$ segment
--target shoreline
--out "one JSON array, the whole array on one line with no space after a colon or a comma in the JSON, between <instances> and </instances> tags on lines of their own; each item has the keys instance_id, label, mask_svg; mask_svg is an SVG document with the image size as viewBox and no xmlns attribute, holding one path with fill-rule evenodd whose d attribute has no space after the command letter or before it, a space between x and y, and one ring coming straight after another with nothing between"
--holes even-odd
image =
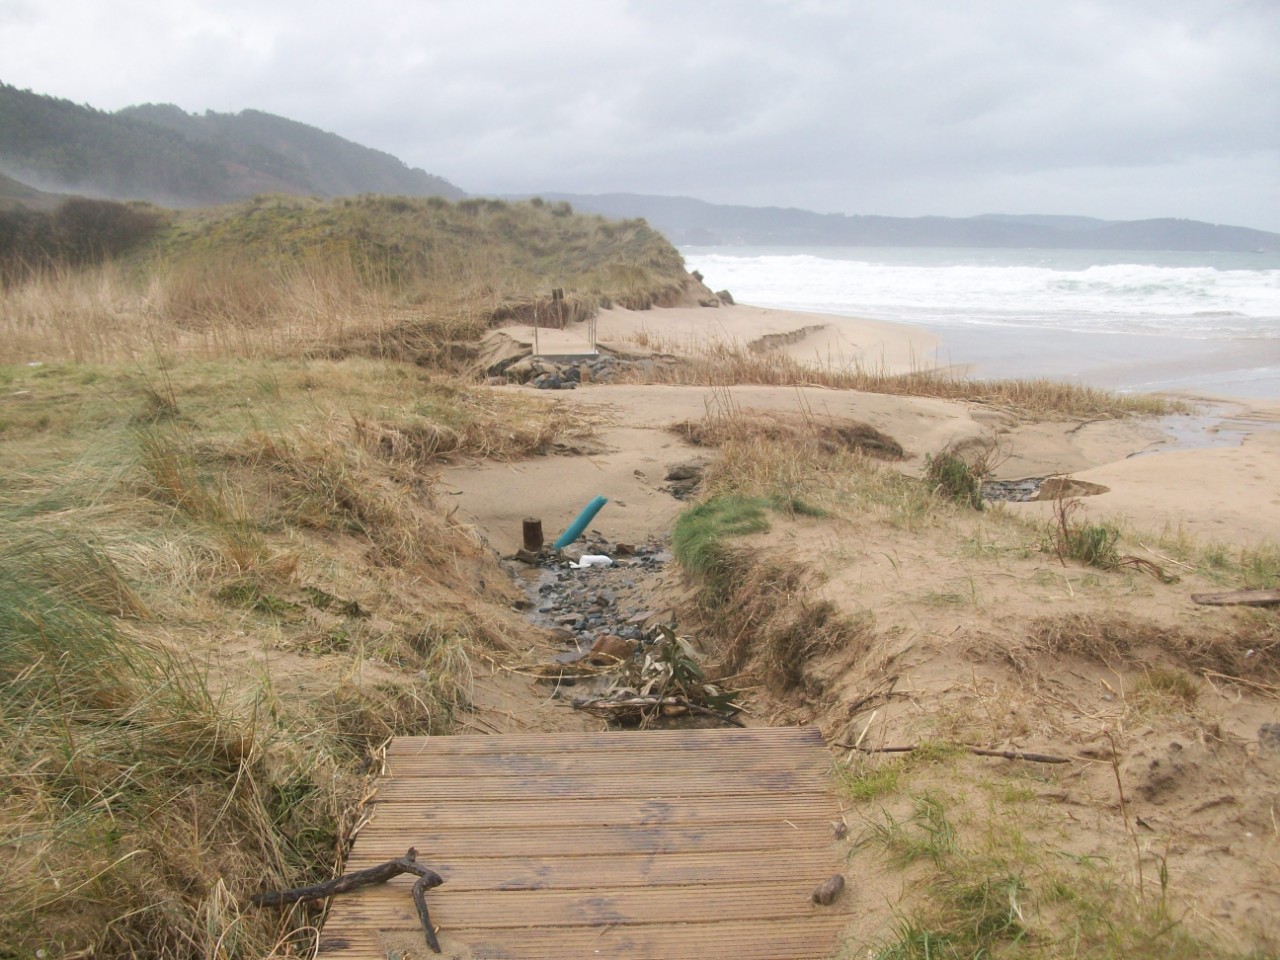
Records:
<instances>
[{"instance_id":1,"label":"shoreline","mask_svg":"<svg viewBox=\"0 0 1280 960\"><path fill-rule=\"evenodd\" d=\"M1203 340L1175 336L1119 332L1060 330L1026 327L931 326L925 328L939 338L942 354L969 368L970 375L984 379L1044 377L1120 392L1141 392L1193 395L1226 400L1280 402L1280 339L1267 338Z\"/></svg>"},{"instance_id":2,"label":"shoreline","mask_svg":"<svg viewBox=\"0 0 1280 960\"><path fill-rule=\"evenodd\" d=\"M1083 499L1084 512L1156 534L1190 533L1207 539L1244 545L1280 541L1280 496L1275 491L1275 476L1280 475L1280 399L1221 396L1198 390L1161 392L1187 399L1202 409L1155 420L1053 421L1026 424L997 411L948 401L854 392L844 399L821 388L770 388L741 385L730 389L746 403L791 406L799 396L814 408L864 419L900 439L920 457L964 437L986 435L1011 444L1011 455L994 476L1002 480L1041 475L1068 475L1108 487L1108 493ZM920 369L929 352L948 349L933 333L890 322L741 305L717 308L687 307L602 311L598 322L599 342L623 348L681 353L718 340L744 346L768 336L793 358L821 366L839 349L839 362L900 372ZM628 398L632 417L648 406L666 407L668 400L688 391L709 398L714 391L691 388L631 388L587 387L575 400ZM1009 504L1010 509L1043 519L1050 518L1051 503ZM684 397L689 409L701 409L703 401Z\"/></svg>"},{"instance_id":3,"label":"shoreline","mask_svg":"<svg viewBox=\"0 0 1280 960\"><path fill-rule=\"evenodd\" d=\"M1231 417L1250 416L1250 411L1280 408L1280 339L1200 340L1144 334L1053 331L1028 327L921 326L889 320L739 304L719 307L660 307L645 311L603 309L596 320L600 345L629 352L639 346L657 352L679 353L716 340L741 347L774 341L768 348L818 368L847 369L854 367L891 374L925 370L948 371L973 379L1049 379L1121 393L1158 393L1200 404L1229 404L1245 408ZM1227 375L1263 370L1269 375L1253 379ZM1262 359L1266 366L1247 368L1242 363Z\"/></svg>"},{"instance_id":4,"label":"shoreline","mask_svg":"<svg viewBox=\"0 0 1280 960\"><path fill-rule=\"evenodd\" d=\"M1135 259L1123 251L1080 250L1061 258L1025 251L958 248L880 251L821 247L782 250L749 246L737 248L690 248L686 262L739 294L740 300L831 316L863 317L900 323L940 338L939 362L961 364L977 379L1046 378L1124 392L1188 392L1280 402L1280 290L1276 286L1279 262L1241 262L1235 257L1211 253Z\"/></svg>"}]
</instances>

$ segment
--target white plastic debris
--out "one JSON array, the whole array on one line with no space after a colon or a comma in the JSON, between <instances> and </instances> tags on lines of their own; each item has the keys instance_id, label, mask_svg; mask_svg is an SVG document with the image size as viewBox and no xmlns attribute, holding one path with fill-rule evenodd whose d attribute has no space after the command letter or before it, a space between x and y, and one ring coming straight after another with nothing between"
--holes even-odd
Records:
<instances>
[{"instance_id":1,"label":"white plastic debris","mask_svg":"<svg viewBox=\"0 0 1280 960\"><path fill-rule=\"evenodd\" d=\"M574 569L582 569L595 566L606 567L613 565L613 561L610 557L603 555L595 555L585 554L580 559L578 563L570 563L570 567Z\"/></svg>"}]
</instances>

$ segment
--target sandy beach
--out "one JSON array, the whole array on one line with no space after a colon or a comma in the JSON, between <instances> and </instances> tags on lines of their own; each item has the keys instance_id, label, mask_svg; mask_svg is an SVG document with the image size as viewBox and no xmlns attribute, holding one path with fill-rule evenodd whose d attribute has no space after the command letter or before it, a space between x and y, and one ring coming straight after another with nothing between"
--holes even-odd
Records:
<instances>
[{"instance_id":1,"label":"sandy beach","mask_svg":"<svg viewBox=\"0 0 1280 960\"><path fill-rule=\"evenodd\" d=\"M560 395L567 403L588 408L611 423L588 467L566 474L553 459L472 470L458 501L500 549L513 549L520 518L530 511L548 517L571 517L578 505L603 492L616 501L611 513L619 537L638 538L668 530L680 504L659 493L663 463L698 454L661 428L678 420L698 417L728 397L741 408L794 413L805 411L862 420L898 439L909 452L905 469L919 471L926 456L950 444L989 438L1003 451L994 476L1003 480L1066 474L1108 489L1084 501L1088 514L1150 535L1182 531L1214 541L1245 544L1280 540L1280 401L1188 397L1198 412L1154 421L1137 419L1033 423L981 404L809 388L613 386L594 385ZM689 353L715 342L782 352L807 365L903 372L923 368L930 353L947 345L911 327L877 321L737 305L717 308L681 307L643 311L605 310L597 318L596 337L601 347L625 353ZM543 353L587 352L589 335L584 324L561 331L539 331ZM1047 503L1009 504L1017 512L1047 517L1051 508ZM532 328L508 327L502 332L532 344ZM519 479L522 501L512 504L504 492Z\"/></svg>"},{"instance_id":2,"label":"sandy beach","mask_svg":"<svg viewBox=\"0 0 1280 960\"><path fill-rule=\"evenodd\" d=\"M644 311L602 310L597 321L597 339L602 346L624 350L646 342L675 354L688 353L715 341L733 346L778 351L813 366L837 369L857 368L894 373L935 366L938 338L932 334L899 324L742 305L726 305L713 309L691 306Z\"/></svg>"}]
</instances>

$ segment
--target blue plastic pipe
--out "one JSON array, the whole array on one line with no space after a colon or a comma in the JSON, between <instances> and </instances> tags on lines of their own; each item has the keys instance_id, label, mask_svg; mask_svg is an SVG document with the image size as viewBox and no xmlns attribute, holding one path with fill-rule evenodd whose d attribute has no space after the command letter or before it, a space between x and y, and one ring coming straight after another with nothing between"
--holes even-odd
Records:
<instances>
[{"instance_id":1,"label":"blue plastic pipe","mask_svg":"<svg viewBox=\"0 0 1280 960\"><path fill-rule=\"evenodd\" d=\"M574 542L583 532L602 507L608 502L604 496L596 496L581 512L573 522L560 536L553 545L554 549L561 550Z\"/></svg>"}]
</instances>

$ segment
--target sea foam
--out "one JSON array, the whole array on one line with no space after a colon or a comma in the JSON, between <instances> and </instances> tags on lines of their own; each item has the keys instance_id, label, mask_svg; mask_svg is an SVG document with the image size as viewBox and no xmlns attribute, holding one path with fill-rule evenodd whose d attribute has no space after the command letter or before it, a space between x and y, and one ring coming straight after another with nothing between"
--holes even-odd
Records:
<instances>
[{"instance_id":1,"label":"sea foam","mask_svg":"<svg viewBox=\"0 0 1280 960\"><path fill-rule=\"evenodd\" d=\"M941 338L936 359L983 377L1042 376L1125 390L1181 390L1280 399L1280 263L1279 254L1013 250L806 248L684 248L686 265L701 272L713 290L729 289L737 301L765 307L893 321L925 329Z\"/></svg>"},{"instance_id":2,"label":"sea foam","mask_svg":"<svg viewBox=\"0 0 1280 960\"><path fill-rule=\"evenodd\" d=\"M728 254L712 248L687 248L687 265L700 271L714 289L728 288L738 300L757 305L931 325L1004 325L1065 330L1146 333L1204 339L1277 337L1280 333L1280 265L1269 255L1265 266L1247 267L1248 254L1203 254L1204 264L1127 262L1114 252L1063 251L1059 263L1027 263L1028 258L1054 261L1052 251L972 251L967 261L959 250L881 251L875 258L858 249L841 249L820 253L762 253L741 249Z\"/></svg>"}]
</instances>

